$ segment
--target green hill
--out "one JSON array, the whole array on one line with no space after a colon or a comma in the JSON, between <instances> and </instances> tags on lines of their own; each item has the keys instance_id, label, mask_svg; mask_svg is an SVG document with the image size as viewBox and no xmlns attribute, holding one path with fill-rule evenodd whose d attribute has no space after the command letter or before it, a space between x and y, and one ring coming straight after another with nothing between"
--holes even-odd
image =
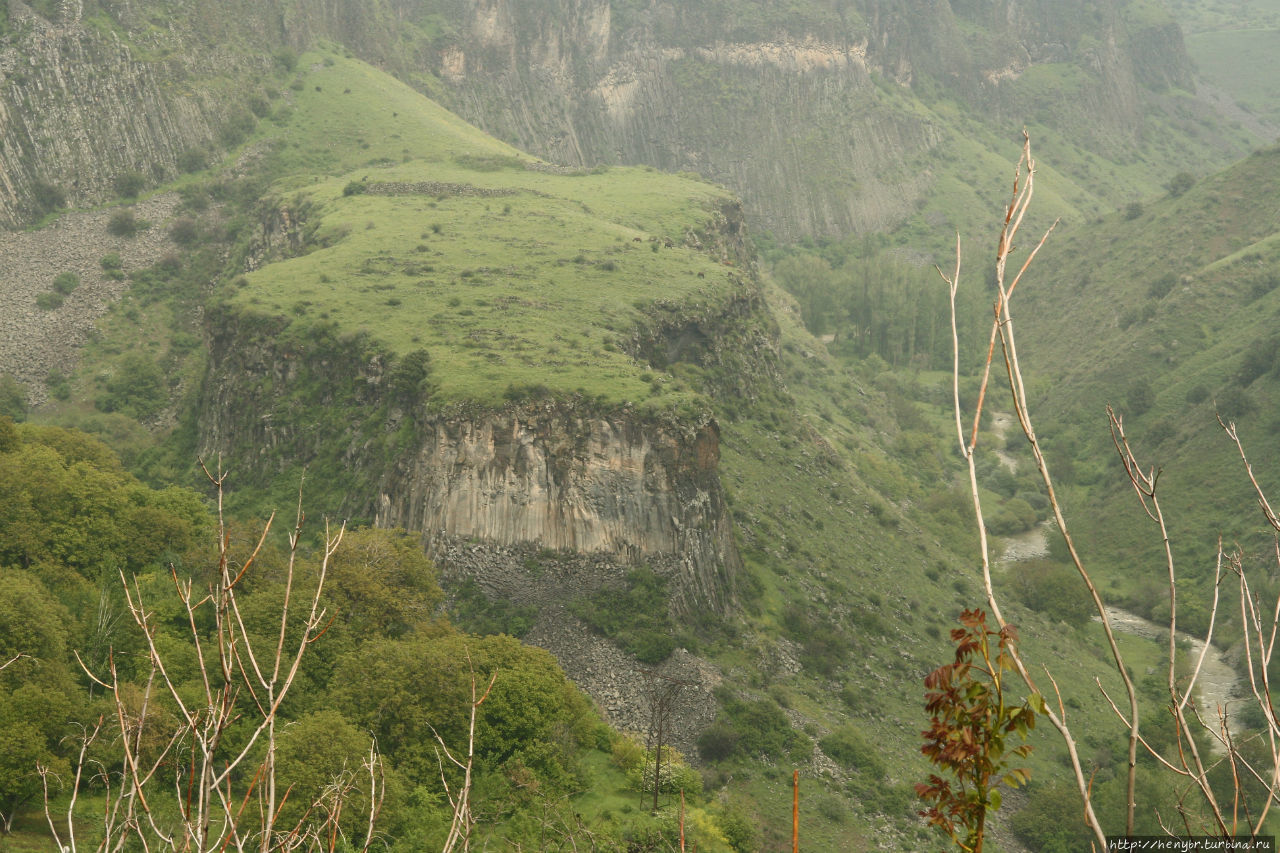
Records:
<instances>
[{"instance_id":1,"label":"green hill","mask_svg":"<svg viewBox=\"0 0 1280 853\"><path fill-rule=\"evenodd\" d=\"M1250 561L1267 559L1251 507L1255 503L1238 454L1215 420L1215 411L1237 424L1264 487L1280 484L1280 474L1265 462L1275 428L1277 328L1280 278L1280 147L1260 151L1224 172L1201 181L1186 192L1050 238L1017 316L1035 383L1034 405L1055 420L1054 429L1045 429L1046 443L1058 442L1088 464L1075 464L1073 505L1096 531L1098 545L1122 589L1142 599L1119 567L1161 560L1130 491L1123 483L1110 441L1103 404L1111 404L1122 416L1142 460L1163 470L1161 482L1176 549L1189 577L1203 579L1210 570L1217 536L1245 544Z\"/></svg>"},{"instance_id":2,"label":"green hill","mask_svg":"<svg viewBox=\"0 0 1280 853\"><path fill-rule=\"evenodd\" d=\"M652 388L620 345L654 304L715 303L743 278L728 263L741 247L721 245L719 253L695 249L735 206L725 191L701 182L642 169L597 170L591 173L552 169L478 132L421 95L351 59L302 57L321 66L305 79L288 120L269 132L271 169L290 174L270 190L292 219L281 259L247 275L229 303L252 313L280 313L294 323L329 322L342 334L368 333L395 356L424 348L431 353L433 378L442 401L500 403L506 389L537 385L612 402L649 400ZM353 141L335 152L333 139ZM670 406L678 393L659 402Z\"/></svg>"}]
</instances>

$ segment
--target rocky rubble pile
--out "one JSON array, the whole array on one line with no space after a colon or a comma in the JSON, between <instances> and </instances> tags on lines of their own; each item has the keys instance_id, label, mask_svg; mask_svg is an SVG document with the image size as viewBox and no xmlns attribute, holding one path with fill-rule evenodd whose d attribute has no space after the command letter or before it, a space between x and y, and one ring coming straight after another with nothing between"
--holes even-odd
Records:
<instances>
[{"instance_id":1,"label":"rocky rubble pile","mask_svg":"<svg viewBox=\"0 0 1280 853\"><path fill-rule=\"evenodd\" d=\"M691 759L697 759L696 736L713 721L717 707L711 691L722 681L719 671L711 664L680 648L656 668L639 662L596 633L568 610L569 603L606 587L620 585L631 566L621 565L615 557L606 553L542 552L532 546L508 547L437 536L430 549L446 580L471 578L487 596L537 608L537 620L523 641L551 651L569 677L593 699L611 725L644 735L649 725L654 674L683 682L669 723L671 731L666 740ZM660 558L647 563L659 575L669 575L677 570L673 560L668 566Z\"/></svg>"},{"instance_id":2,"label":"rocky rubble pile","mask_svg":"<svg viewBox=\"0 0 1280 853\"><path fill-rule=\"evenodd\" d=\"M74 369L80 350L94 332L95 323L128 288L128 272L150 266L175 248L166 231L178 203L177 195L169 194L143 201L134 207L135 216L152 224L132 238L109 235L106 225L115 208L66 213L50 225L35 231L0 232L0 373L9 373L26 386L29 402L35 405L47 400L45 380L52 369L68 374ZM47 310L37 306L37 295L51 291L54 278L64 272L76 273L81 283L58 308ZM120 255L127 280L115 281L104 274L100 259L112 253Z\"/></svg>"}]
</instances>

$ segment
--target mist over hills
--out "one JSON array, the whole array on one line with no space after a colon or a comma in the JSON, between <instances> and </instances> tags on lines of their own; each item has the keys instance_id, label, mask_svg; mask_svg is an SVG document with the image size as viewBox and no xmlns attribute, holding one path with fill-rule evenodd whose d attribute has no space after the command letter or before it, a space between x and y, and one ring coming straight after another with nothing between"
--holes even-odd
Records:
<instances>
[{"instance_id":1,"label":"mist over hills","mask_svg":"<svg viewBox=\"0 0 1280 853\"><path fill-rule=\"evenodd\" d=\"M1204 616L1214 533L1262 543L1212 408L1238 418L1246 441L1263 447L1274 430L1277 149L1264 146L1270 115L1201 89L1177 19L1160 2L747 2L305 0L250 3L8 2L0 19L0 220L7 224L1 410L33 421L0 441L0 496L24 508L31 479L73 486L89 467L111 472L97 487L130 505L131 542L171 544L111 558L165 581L162 558L197 567L194 542L209 531L195 499L165 489L195 482L194 458L223 458L234 473L225 498L238 524L296 502L301 479L308 510L406 534L360 533L367 572L344 576L333 600L342 621L291 715L295 751L377 730L402 787L389 812L389 842L404 850L438 847L447 819L422 731L444 709L412 685L439 677L439 696L462 696L461 648L513 679L487 730L482 831L491 844L528 844L555 819L612 849L659 850L674 842L675 787L655 815L635 805L654 760L623 733L650 729L654 670L684 685L665 742L676 747L701 850L772 850L789 842L791 769L806 783L803 838L816 850L944 849L916 817L923 676L951 656L956 614L983 599L951 421L945 300L932 267L962 230L973 287L960 302L966 400L987 313L983 269L1025 125L1041 164L1035 222L1063 221L1036 265L1019 318L1046 440L1110 596L1143 616L1161 617L1152 559L1110 455L1098 401L1115 401L1137 438L1166 455L1188 565L1187 625ZM1119 689L1051 543L1043 559L1005 564L998 578L1029 655L1057 666L1062 701L1079 725L1108 821L1117 819L1123 734L1092 680ZM92 601L119 594L94 564L14 526L0 528L0 565L50 626L45 653L127 639L91 622ZM1083 837L1063 786L1061 744L1036 733L1030 790L1009 800L992 832L1000 850L1074 849ZM979 462L995 536L1031 536L1049 512L1026 452L984 419ZM16 805L24 844L51 850L26 799ZM1157 666L1153 642L1124 638L1139 669ZM1144 764L1147 803L1175 796ZM48 689L74 697L71 668ZM25 701L0 672L6 708ZM271 574L256 601L272 606ZM1175 742L1156 721L1152 741Z\"/></svg>"}]
</instances>

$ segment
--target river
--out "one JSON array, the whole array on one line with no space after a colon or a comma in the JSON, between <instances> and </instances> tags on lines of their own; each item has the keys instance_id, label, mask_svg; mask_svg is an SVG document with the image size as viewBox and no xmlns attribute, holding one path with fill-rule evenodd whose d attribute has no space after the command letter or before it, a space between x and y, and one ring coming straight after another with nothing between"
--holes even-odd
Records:
<instances>
[{"instance_id":1,"label":"river","mask_svg":"<svg viewBox=\"0 0 1280 853\"><path fill-rule=\"evenodd\" d=\"M1205 657L1197 683L1199 703L1203 709L1206 722L1215 726L1218 708L1231 709L1243 700L1233 696L1242 684L1242 678L1227 660L1224 652L1218 646L1211 646ZM1046 521L1025 532L1002 538L1004 548L995 568L1000 569L1019 561L1045 556L1048 552L1048 534L1057 529L1052 522ZM1113 630L1167 644L1168 625L1159 625L1125 609L1107 605L1106 611ZM1017 472L1018 460L1003 450L1006 432L1017 423L1010 413L993 412L993 430L999 442L995 452L1005 466L1012 472ZM1178 631L1179 645L1189 650L1190 662L1194 664L1205 647L1204 640ZM1215 739L1213 752L1220 754L1226 752ZM1231 733L1238 734L1237 724L1232 724ZM1227 719L1234 723L1234 714Z\"/></svg>"}]
</instances>

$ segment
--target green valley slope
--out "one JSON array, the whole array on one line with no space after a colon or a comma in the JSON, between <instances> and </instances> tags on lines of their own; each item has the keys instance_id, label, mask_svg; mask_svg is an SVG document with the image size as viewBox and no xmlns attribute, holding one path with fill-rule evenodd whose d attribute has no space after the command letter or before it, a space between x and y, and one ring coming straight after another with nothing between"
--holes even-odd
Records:
<instances>
[{"instance_id":1,"label":"green valley slope","mask_svg":"<svg viewBox=\"0 0 1280 853\"><path fill-rule=\"evenodd\" d=\"M1214 415L1236 422L1263 486L1280 486L1280 473L1266 455L1276 431L1275 407L1280 391L1276 332L1280 319L1280 148L1270 147L1181 194L1089 226L1055 234L1039 261L1017 317L1034 382L1036 407L1054 419L1054 426L1043 430L1047 444L1058 442L1068 456L1092 461L1074 464L1077 511L1088 518L1107 567L1159 564L1158 539L1140 523L1141 511L1123 480L1110 445L1103 403L1119 411L1142 460L1163 470L1161 484L1176 550L1189 577L1202 580L1211 571L1216 538L1245 544L1249 562L1268 560L1269 546L1243 466ZM1150 591L1130 572L1115 573L1116 583L1146 609Z\"/></svg>"},{"instance_id":2,"label":"green valley slope","mask_svg":"<svg viewBox=\"0 0 1280 853\"><path fill-rule=\"evenodd\" d=\"M918 750L923 676L953 653L945 638L958 610L981 601L941 402L915 370L868 363L851 372L801 327L794 305L756 272L731 195L703 181L637 168L557 169L487 137L414 91L338 50L326 50L260 81L269 107L231 159L178 182L198 244L135 276L133 294L108 321L67 402L36 414L73 420L110 395L116 356L149 334L178 336L153 319L153 295L181 291L166 307L202 316L210 350L203 384L172 404L171 458L220 450L256 489L242 505L289 505L304 466L315 506L413 528L436 553L456 596L471 576L495 613L509 592L514 610L540 605L529 636L557 649L570 672L618 719L639 729L641 664L599 618L595 631L578 615L639 584L629 570L647 565L667 583L668 612L652 615L681 646L670 657L693 684L678 745L704 755L708 787L756 833L745 849L778 846L788 833L790 768L800 767L815 789L803 834L823 849L929 849L939 841L916 821L910 785L927 772ZM1014 608L1030 650L1041 660L1091 661L1092 630ZM1056 674L1100 762L1117 742L1085 666ZM599 550L539 537L548 530L606 532ZM1056 748L1044 737L1033 765L1037 779L1059 776ZM549 523L528 521L527 507L567 507ZM146 421L163 438L169 422Z\"/></svg>"}]
</instances>

